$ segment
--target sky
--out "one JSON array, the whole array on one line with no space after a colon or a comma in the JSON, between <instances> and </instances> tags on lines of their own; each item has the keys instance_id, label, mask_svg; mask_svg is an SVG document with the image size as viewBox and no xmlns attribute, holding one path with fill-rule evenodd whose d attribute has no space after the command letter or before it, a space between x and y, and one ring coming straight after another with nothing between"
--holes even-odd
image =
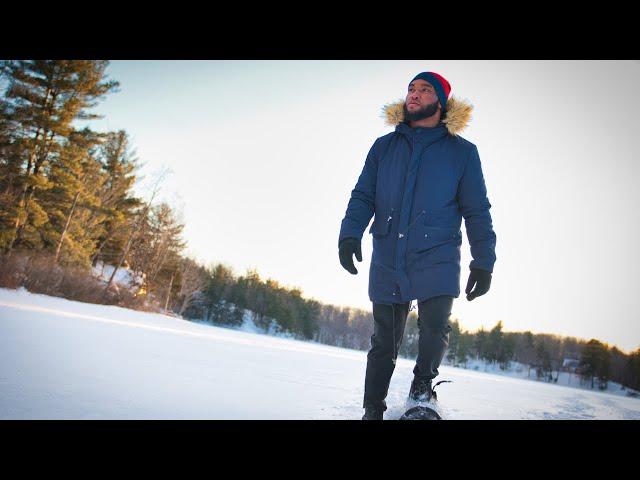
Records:
<instances>
[{"instance_id":1,"label":"sky","mask_svg":"<svg viewBox=\"0 0 640 480\"><path fill-rule=\"evenodd\" d=\"M359 274L351 275L339 265L337 243L341 221L366 156L375 139L392 131L381 117L383 104L404 98L408 82L420 71L437 71L452 84L451 94L474 104L473 120L461 136L478 146L497 240L495 264L490 292L469 302L464 294L471 258L463 220L461 295L454 301L452 314L466 330L489 329L502 320L505 331L528 331L602 340L628 352L640 347L640 303L635 292L640 276L640 255L637 251L639 190L635 186L640 173L635 146L640 130L640 91L640 61L298 61L111 61L106 73L121 84L119 92L108 95L94 110L105 117L93 124L99 130L125 129L130 135L146 177L137 188L141 195L148 191L151 178L164 167L171 171L162 184L160 199L172 203L186 225L187 254L205 264L225 263L239 276L251 268L285 286L301 288L305 297L336 305L371 310L367 286L372 244L367 228L363 237L363 262L356 262Z\"/></svg>"}]
</instances>

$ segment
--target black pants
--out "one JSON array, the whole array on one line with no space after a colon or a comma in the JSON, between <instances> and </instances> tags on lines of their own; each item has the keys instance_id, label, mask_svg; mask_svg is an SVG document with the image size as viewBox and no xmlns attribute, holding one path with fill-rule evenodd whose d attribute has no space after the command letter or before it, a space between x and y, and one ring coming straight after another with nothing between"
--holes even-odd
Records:
<instances>
[{"instance_id":1,"label":"black pants","mask_svg":"<svg viewBox=\"0 0 640 480\"><path fill-rule=\"evenodd\" d=\"M411 302L406 303L384 304L373 303L374 333L371 338L371 348L368 353L365 383L364 406L368 405L381 407L386 410L386 398L392 374L395 368L395 363L403 336ZM454 297L442 295L418 303L419 351L413 372L416 377L433 380L438 374L438 369L447 347L451 326L448 321L451 313Z\"/></svg>"}]
</instances>

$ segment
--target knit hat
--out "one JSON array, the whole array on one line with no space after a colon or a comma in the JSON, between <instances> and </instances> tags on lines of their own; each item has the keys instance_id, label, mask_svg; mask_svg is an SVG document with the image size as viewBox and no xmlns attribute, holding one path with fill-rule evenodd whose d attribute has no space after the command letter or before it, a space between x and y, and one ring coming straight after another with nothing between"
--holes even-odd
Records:
<instances>
[{"instance_id":1,"label":"knit hat","mask_svg":"<svg viewBox=\"0 0 640 480\"><path fill-rule=\"evenodd\" d=\"M430 83L434 87L443 112L447 111L446 110L446 105L451 89L449 82L442 76L434 72L422 72L417 75L412 79L410 83L418 79L424 80Z\"/></svg>"}]
</instances>

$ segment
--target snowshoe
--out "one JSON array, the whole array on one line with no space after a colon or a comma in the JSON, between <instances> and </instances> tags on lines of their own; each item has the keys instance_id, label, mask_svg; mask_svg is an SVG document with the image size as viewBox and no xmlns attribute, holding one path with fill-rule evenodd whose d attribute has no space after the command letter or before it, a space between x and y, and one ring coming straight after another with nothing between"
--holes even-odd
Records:
<instances>
[{"instance_id":1,"label":"snowshoe","mask_svg":"<svg viewBox=\"0 0 640 480\"><path fill-rule=\"evenodd\" d=\"M418 405L408 410L401 416L400 420L442 420L442 417L432 408L428 406L424 405Z\"/></svg>"}]
</instances>

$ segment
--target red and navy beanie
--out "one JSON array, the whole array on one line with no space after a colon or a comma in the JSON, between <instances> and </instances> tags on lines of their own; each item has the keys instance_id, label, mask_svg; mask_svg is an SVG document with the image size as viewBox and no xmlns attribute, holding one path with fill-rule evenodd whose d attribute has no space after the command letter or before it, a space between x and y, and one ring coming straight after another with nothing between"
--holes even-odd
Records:
<instances>
[{"instance_id":1,"label":"red and navy beanie","mask_svg":"<svg viewBox=\"0 0 640 480\"><path fill-rule=\"evenodd\" d=\"M442 108L442 112L446 111L446 103L450 93L451 87L449 83L445 78L438 74L434 72L422 72L417 75L412 79L410 83L418 79L424 80L430 83L435 89L438 98Z\"/></svg>"}]
</instances>

